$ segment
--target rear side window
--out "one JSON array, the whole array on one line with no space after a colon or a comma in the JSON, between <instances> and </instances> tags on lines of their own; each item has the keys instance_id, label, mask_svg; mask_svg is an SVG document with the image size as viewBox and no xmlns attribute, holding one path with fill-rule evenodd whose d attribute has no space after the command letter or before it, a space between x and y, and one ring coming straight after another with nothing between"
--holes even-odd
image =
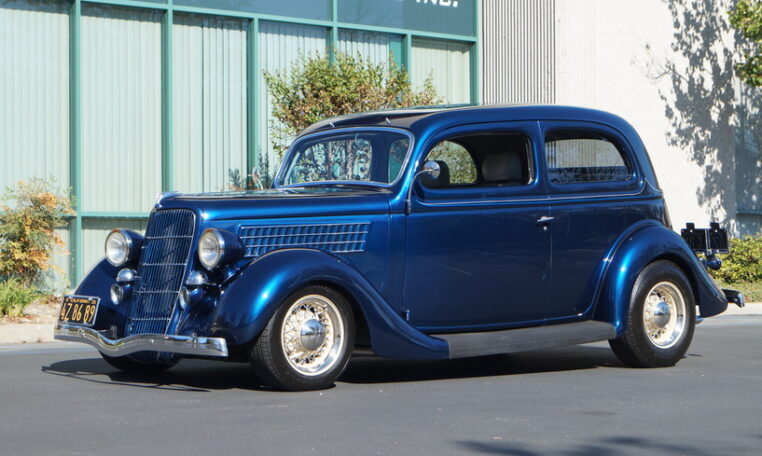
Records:
<instances>
[{"instance_id":1,"label":"rear side window","mask_svg":"<svg viewBox=\"0 0 762 456\"><path fill-rule=\"evenodd\" d=\"M608 137L596 133L572 131L550 133L545 139L545 152L550 183L561 184L628 181L632 174L632 170L625 159L620 147Z\"/></svg>"}]
</instances>

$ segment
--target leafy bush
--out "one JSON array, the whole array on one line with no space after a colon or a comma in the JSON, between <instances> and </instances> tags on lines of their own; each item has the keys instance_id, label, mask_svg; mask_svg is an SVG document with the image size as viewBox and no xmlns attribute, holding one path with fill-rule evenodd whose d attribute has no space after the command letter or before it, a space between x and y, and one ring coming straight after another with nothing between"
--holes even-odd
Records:
<instances>
[{"instance_id":1,"label":"leafy bush","mask_svg":"<svg viewBox=\"0 0 762 456\"><path fill-rule=\"evenodd\" d=\"M52 182L40 179L18 182L15 187L9 187L0 199L3 203L0 215L0 277L8 278L13 277L17 278L21 284L28 286L33 284L41 277L41 273L50 268L49 261L54 249L62 247L64 243L60 236L55 233L55 228L65 225L67 216L73 214L70 198L57 189Z\"/></svg>"},{"instance_id":2,"label":"leafy bush","mask_svg":"<svg viewBox=\"0 0 762 456\"><path fill-rule=\"evenodd\" d=\"M0 316L18 316L22 315L24 307L33 302L39 295L39 293L31 289L20 280L16 278L11 278L0 283Z\"/></svg>"},{"instance_id":3,"label":"leafy bush","mask_svg":"<svg viewBox=\"0 0 762 456\"><path fill-rule=\"evenodd\" d=\"M436 104L440 102L431 79L427 79L420 89L414 89L409 80L407 71L398 65L390 58L388 64L375 64L359 56L337 53L333 62L324 57L304 55L286 72L264 72L264 78L273 100L273 115L276 120L274 127L273 147L280 156L283 152L286 144L300 131L313 123L333 116L384 109Z\"/></svg>"},{"instance_id":4,"label":"leafy bush","mask_svg":"<svg viewBox=\"0 0 762 456\"><path fill-rule=\"evenodd\" d=\"M730 284L741 282L753 282L762 280L762 236L745 236L747 237L731 239L730 244L730 254L720 256L723 262L722 266L719 271L712 271L712 275L717 279Z\"/></svg>"}]
</instances>

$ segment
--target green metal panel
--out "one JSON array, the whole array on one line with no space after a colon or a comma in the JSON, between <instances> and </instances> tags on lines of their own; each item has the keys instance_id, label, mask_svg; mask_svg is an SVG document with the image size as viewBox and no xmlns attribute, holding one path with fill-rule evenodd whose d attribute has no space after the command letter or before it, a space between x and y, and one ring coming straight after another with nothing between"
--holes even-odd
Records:
<instances>
[{"instance_id":1,"label":"green metal panel","mask_svg":"<svg viewBox=\"0 0 762 456\"><path fill-rule=\"evenodd\" d=\"M353 55L359 55L366 60L375 63L388 63L390 56L394 57L395 48L398 52L401 48L402 37L398 35L392 35L383 33L352 30L342 30L339 31L338 48L341 52Z\"/></svg>"},{"instance_id":2,"label":"green metal panel","mask_svg":"<svg viewBox=\"0 0 762 456\"><path fill-rule=\"evenodd\" d=\"M155 196L161 189L161 160L162 154L161 123L161 12L86 5L83 9L81 32L82 167L82 211L143 211L155 201Z\"/></svg>"},{"instance_id":3,"label":"green metal panel","mask_svg":"<svg viewBox=\"0 0 762 456\"><path fill-rule=\"evenodd\" d=\"M247 93L247 164L246 168L248 172L255 170L259 173L259 123L257 118L258 102L260 95L259 87L260 81L259 52L258 54L259 32L259 22L256 18L249 21L249 27L247 33L247 83L246 87Z\"/></svg>"},{"instance_id":4,"label":"green metal panel","mask_svg":"<svg viewBox=\"0 0 762 456\"><path fill-rule=\"evenodd\" d=\"M83 225L83 264L86 271L90 270L93 266L103 259L104 255L104 246L105 238L112 229L117 228L129 229L134 230L142 234L144 231L148 220L134 219L107 219L94 218L90 219L85 219Z\"/></svg>"},{"instance_id":5,"label":"green metal panel","mask_svg":"<svg viewBox=\"0 0 762 456\"><path fill-rule=\"evenodd\" d=\"M184 192L216 191L229 190L234 183L240 183L247 173L247 21L233 18L177 14L174 19L173 84L175 94L173 108L174 153L173 162L175 181L174 189Z\"/></svg>"},{"instance_id":6,"label":"green metal panel","mask_svg":"<svg viewBox=\"0 0 762 456\"><path fill-rule=\"evenodd\" d=\"M327 46L326 39L326 32L324 28L269 22L260 22L259 58L262 71L283 71L289 69L298 58L300 54L307 55L325 55ZM263 80L260 85L260 130L261 134L260 138L261 150L269 165L269 171L273 172L279 161L272 145L271 141L278 126L271 117L272 103Z\"/></svg>"},{"instance_id":7,"label":"green metal panel","mask_svg":"<svg viewBox=\"0 0 762 456\"><path fill-rule=\"evenodd\" d=\"M68 5L58 2L32 2L25 0L0 0L0 89L0 151L3 159L0 168L0 191L22 179L55 177L59 185L66 189L69 185L69 73L68 66L69 28Z\"/></svg>"},{"instance_id":8,"label":"green metal panel","mask_svg":"<svg viewBox=\"0 0 762 456\"><path fill-rule=\"evenodd\" d=\"M414 39L412 43L411 79L414 85L420 85L431 75L435 87L446 103L469 103L471 98L469 44L427 39Z\"/></svg>"},{"instance_id":9,"label":"green metal panel","mask_svg":"<svg viewBox=\"0 0 762 456\"><path fill-rule=\"evenodd\" d=\"M173 11L170 9L163 13L163 19L161 29L161 77L162 109L161 113L162 161L161 165L162 177L162 191L174 190L173 147L173 83L173 40L172 42L174 16Z\"/></svg>"}]
</instances>

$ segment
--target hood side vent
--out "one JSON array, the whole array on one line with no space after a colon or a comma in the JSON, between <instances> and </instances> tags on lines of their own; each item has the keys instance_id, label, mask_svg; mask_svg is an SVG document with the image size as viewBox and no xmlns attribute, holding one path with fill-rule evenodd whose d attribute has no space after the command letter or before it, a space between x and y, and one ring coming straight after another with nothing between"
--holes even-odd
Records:
<instances>
[{"instance_id":1,"label":"hood side vent","mask_svg":"<svg viewBox=\"0 0 762 456\"><path fill-rule=\"evenodd\" d=\"M326 224L284 225L252 226L242 226L239 231L239 236L245 246L245 257L258 257L274 250L290 248L309 248L321 250L333 253L353 253L365 251L368 236L370 229L370 223Z\"/></svg>"}]
</instances>

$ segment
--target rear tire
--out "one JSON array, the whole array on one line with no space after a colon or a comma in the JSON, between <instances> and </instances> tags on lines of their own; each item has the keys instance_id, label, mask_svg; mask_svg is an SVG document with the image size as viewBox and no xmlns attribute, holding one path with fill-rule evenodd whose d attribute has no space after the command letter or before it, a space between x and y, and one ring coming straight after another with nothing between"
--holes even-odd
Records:
<instances>
[{"instance_id":1,"label":"rear tire","mask_svg":"<svg viewBox=\"0 0 762 456\"><path fill-rule=\"evenodd\" d=\"M691 342L695 328L695 301L690 282L682 271L674 263L667 261L657 261L647 266L638 276L632 291L625 333L616 339L609 341L611 348L621 361L633 367L665 367L674 365L684 356Z\"/></svg>"},{"instance_id":2,"label":"rear tire","mask_svg":"<svg viewBox=\"0 0 762 456\"><path fill-rule=\"evenodd\" d=\"M179 359L174 357L169 360L154 361L154 359L159 358L158 354L154 352L141 353L134 355L128 355L120 357L113 357L100 353L104 360L113 367L126 372L132 373L147 374L164 372L178 363Z\"/></svg>"},{"instance_id":3,"label":"rear tire","mask_svg":"<svg viewBox=\"0 0 762 456\"><path fill-rule=\"evenodd\" d=\"M259 337L250 354L251 364L257 376L267 385L286 390L314 390L328 387L343 373L348 363L354 343L354 320L351 307L344 296L332 288L320 285L306 286L286 298Z\"/></svg>"}]
</instances>

